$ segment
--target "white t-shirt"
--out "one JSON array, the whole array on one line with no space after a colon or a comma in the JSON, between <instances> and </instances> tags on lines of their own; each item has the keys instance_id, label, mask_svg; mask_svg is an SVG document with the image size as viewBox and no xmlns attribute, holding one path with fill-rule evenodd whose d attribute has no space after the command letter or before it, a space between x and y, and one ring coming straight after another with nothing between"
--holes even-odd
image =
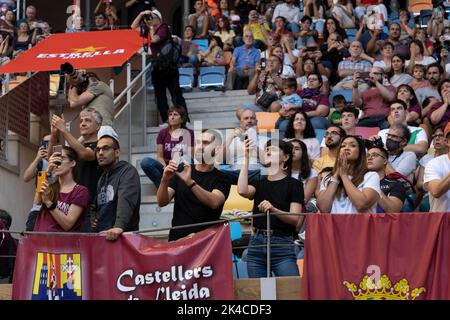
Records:
<instances>
[{"instance_id":1,"label":"white t-shirt","mask_svg":"<svg viewBox=\"0 0 450 320\"><path fill-rule=\"evenodd\" d=\"M424 180L425 188L428 189L428 182L435 180L441 180L449 174L450 170L450 160L448 154L444 154L433 159L429 161L425 167L424 176ZM450 190L449 190L439 198L435 198L429 193L430 208L430 212L446 212L450 211Z\"/></svg>"},{"instance_id":2,"label":"white t-shirt","mask_svg":"<svg viewBox=\"0 0 450 320\"><path fill-rule=\"evenodd\" d=\"M335 196L332 204L331 213L336 214L341 214L358 213L358 211L346 194L345 196L341 197ZM357 187L359 191L363 191L364 189L369 188L375 190L380 196L381 192L380 185L380 180L379 175L375 172L369 171L364 175L364 179L362 183ZM371 208L361 213L376 213L376 202ZM320 187L320 191L326 190L327 186L324 182L329 180L325 179L322 180Z\"/></svg>"},{"instance_id":3,"label":"white t-shirt","mask_svg":"<svg viewBox=\"0 0 450 320\"><path fill-rule=\"evenodd\" d=\"M315 138L305 138L301 140L305 143L305 144L307 148L309 158L311 159L309 160L316 160L320 158L320 145L318 139L314 137Z\"/></svg>"},{"instance_id":4,"label":"white t-shirt","mask_svg":"<svg viewBox=\"0 0 450 320\"><path fill-rule=\"evenodd\" d=\"M412 182L414 178L414 172L417 166L417 160L415 152L405 151L401 155L397 156L391 154L388 159L389 162L396 171L406 177Z\"/></svg>"},{"instance_id":5,"label":"white t-shirt","mask_svg":"<svg viewBox=\"0 0 450 320\"><path fill-rule=\"evenodd\" d=\"M306 187L306 185L309 180L314 178L318 176L318 174L316 170L312 168L311 167L311 172L308 178L302 181L304 190ZM294 172L294 170L291 174L291 177L296 178L294 179L300 180L300 176L299 178L300 173L298 172Z\"/></svg>"},{"instance_id":6,"label":"white t-shirt","mask_svg":"<svg viewBox=\"0 0 450 320\"><path fill-rule=\"evenodd\" d=\"M428 66L428 65L436 62L436 61L433 57L429 56L424 56L422 60L418 61L415 62L416 65L421 65ZM408 67L410 60L407 60L405 63L405 67Z\"/></svg>"},{"instance_id":7,"label":"white t-shirt","mask_svg":"<svg viewBox=\"0 0 450 320\"><path fill-rule=\"evenodd\" d=\"M415 134L415 139L414 144L416 144L421 141L423 141L427 143L428 146L428 138L426 133L424 129L420 127L408 126L408 128L412 135ZM382 139L383 143L386 144L387 135L389 131L389 129L383 129L378 132L378 136ZM418 130L417 134L414 133Z\"/></svg>"}]
</instances>

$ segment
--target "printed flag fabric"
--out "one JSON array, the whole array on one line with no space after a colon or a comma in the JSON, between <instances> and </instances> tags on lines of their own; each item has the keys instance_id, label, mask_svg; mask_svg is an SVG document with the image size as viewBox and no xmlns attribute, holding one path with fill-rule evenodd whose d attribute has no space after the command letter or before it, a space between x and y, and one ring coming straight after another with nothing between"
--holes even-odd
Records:
<instances>
[{"instance_id":1,"label":"printed flag fabric","mask_svg":"<svg viewBox=\"0 0 450 320\"><path fill-rule=\"evenodd\" d=\"M70 63L77 69L85 69L120 66L132 57L143 45L142 39L136 30L122 30L68 33L54 34L50 36L22 54L15 59L0 68L0 74L37 71L56 71L60 69L60 65L66 62Z\"/></svg>"},{"instance_id":2,"label":"printed flag fabric","mask_svg":"<svg viewBox=\"0 0 450 320\"><path fill-rule=\"evenodd\" d=\"M385 214L320 214L308 216L305 248L304 275L302 282L303 299L382 300L380 299L409 300L450 299L450 282L449 278L450 262L450 213L407 213Z\"/></svg>"},{"instance_id":3,"label":"printed flag fabric","mask_svg":"<svg viewBox=\"0 0 450 320\"><path fill-rule=\"evenodd\" d=\"M104 236L94 235L25 235L20 241L15 265L13 285L13 299L30 300L135 300L139 299L154 300L234 299L233 287L231 239L228 224L213 227L174 242L167 242L140 235L132 234L123 235L115 241L107 241Z\"/></svg>"}]
</instances>

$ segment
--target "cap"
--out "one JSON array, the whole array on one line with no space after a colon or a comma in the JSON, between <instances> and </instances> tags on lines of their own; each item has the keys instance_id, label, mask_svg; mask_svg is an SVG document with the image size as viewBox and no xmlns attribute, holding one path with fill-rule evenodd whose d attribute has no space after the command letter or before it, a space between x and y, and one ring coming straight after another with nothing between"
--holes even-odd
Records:
<instances>
[{"instance_id":1,"label":"cap","mask_svg":"<svg viewBox=\"0 0 450 320\"><path fill-rule=\"evenodd\" d=\"M450 122L448 122L444 130L444 138L446 138L449 133L450 135Z\"/></svg>"},{"instance_id":2,"label":"cap","mask_svg":"<svg viewBox=\"0 0 450 320\"><path fill-rule=\"evenodd\" d=\"M152 10L152 13L158 16L158 17L162 22L162 15L157 9L153 9L155 10Z\"/></svg>"},{"instance_id":3,"label":"cap","mask_svg":"<svg viewBox=\"0 0 450 320\"><path fill-rule=\"evenodd\" d=\"M107 125L103 125L100 129L97 134L97 140L99 140L104 137L108 137L114 139L117 143L118 146L120 146L119 143L119 138L117 133L112 126Z\"/></svg>"}]
</instances>

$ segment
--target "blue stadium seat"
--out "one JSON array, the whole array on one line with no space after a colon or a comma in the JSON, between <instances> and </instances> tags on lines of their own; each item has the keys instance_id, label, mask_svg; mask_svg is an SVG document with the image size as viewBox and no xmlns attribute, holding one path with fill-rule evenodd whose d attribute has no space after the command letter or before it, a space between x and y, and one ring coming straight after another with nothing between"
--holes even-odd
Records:
<instances>
[{"instance_id":1,"label":"blue stadium seat","mask_svg":"<svg viewBox=\"0 0 450 320\"><path fill-rule=\"evenodd\" d=\"M326 130L324 129L314 129L316 136L316 137L320 144L321 143L324 137Z\"/></svg>"},{"instance_id":2,"label":"blue stadium seat","mask_svg":"<svg viewBox=\"0 0 450 320\"><path fill-rule=\"evenodd\" d=\"M180 88L187 90L192 90L194 82L193 68L179 68L179 78Z\"/></svg>"},{"instance_id":3,"label":"blue stadium seat","mask_svg":"<svg viewBox=\"0 0 450 320\"><path fill-rule=\"evenodd\" d=\"M224 66L211 66L207 67L201 67L200 69L199 82L199 88L202 89L210 87L215 87L224 88L225 86L225 77L226 73L225 68Z\"/></svg>"},{"instance_id":4,"label":"blue stadium seat","mask_svg":"<svg viewBox=\"0 0 450 320\"><path fill-rule=\"evenodd\" d=\"M354 39L357 33L357 29L351 28L353 29L345 29L345 31L348 37L350 43L353 42Z\"/></svg>"},{"instance_id":5,"label":"blue stadium seat","mask_svg":"<svg viewBox=\"0 0 450 320\"><path fill-rule=\"evenodd\" d=\"M208 49L209 45L208 43L208 39L193 39L192 42L193 43L198 45L200 50L204 52Z\"/></svg>"},{"instance_id":6,"label":"blue stadium seat","mask_svg":"<svg viewBox=\"0 0 450 320\"><path fill-rule=\"evenodd\" d=\"M343 95L346 101L346 102L351 103L352 101L352 90L334 90L330 92L329 99L330 105L332 104L333 98L334 96L339 95Z\"/></svg>"},{"instance_id":7,"label":"blue stadium seat","mask_svg":"<svg viewBox=\"0 0 450 320\"><path fill-rule=\"evenodd\" d=\"M420 27L423 28L427 27L428 22L431 18L433 11L432 9L424 9L420 11L419 19Z\"/></svg>"}]
</instances>

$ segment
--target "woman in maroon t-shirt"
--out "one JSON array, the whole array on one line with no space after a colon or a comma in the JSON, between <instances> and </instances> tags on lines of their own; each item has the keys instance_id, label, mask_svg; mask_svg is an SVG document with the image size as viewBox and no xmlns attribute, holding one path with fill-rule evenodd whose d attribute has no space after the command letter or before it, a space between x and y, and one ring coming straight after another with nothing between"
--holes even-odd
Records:
<instances>
[{"instance_id":1,"label":"woman in maroon t-shirt","mask_svg":"<svg viewBox=\"0 0 450 320\"><path fill-rule=\"evenodd\" d=\"M37 204L43 204L34 227L34 231L55 232L79 232L88 208L89 196L87 188L76 183L74 180L76 170L77 158L76 152L71 147L63 147L61 153L55 151L50 158L47 173L47 179L43 183L39 193L35 197ZM51 183L54 178L56 182Z\"/></svg>"},{"instance_id":2,"label":"woman in maroon t-shirt","mask_svg":"<svg viewBox=\"0 0 450 320\"><path fill-rule=\"evenodd\" d=\"M186 160L186 156L191 157L194 143L194 134L192 130L186 128L187 118L187 114L185 108L174 106L168 109L168 127L160 130L156 140L157 144L157 152L156 159L146 157L141 160L141 168L149 178L155 185L158 189L162 176L163 170L170 160L181 156Z\"/></svg>"}]
</instances>

